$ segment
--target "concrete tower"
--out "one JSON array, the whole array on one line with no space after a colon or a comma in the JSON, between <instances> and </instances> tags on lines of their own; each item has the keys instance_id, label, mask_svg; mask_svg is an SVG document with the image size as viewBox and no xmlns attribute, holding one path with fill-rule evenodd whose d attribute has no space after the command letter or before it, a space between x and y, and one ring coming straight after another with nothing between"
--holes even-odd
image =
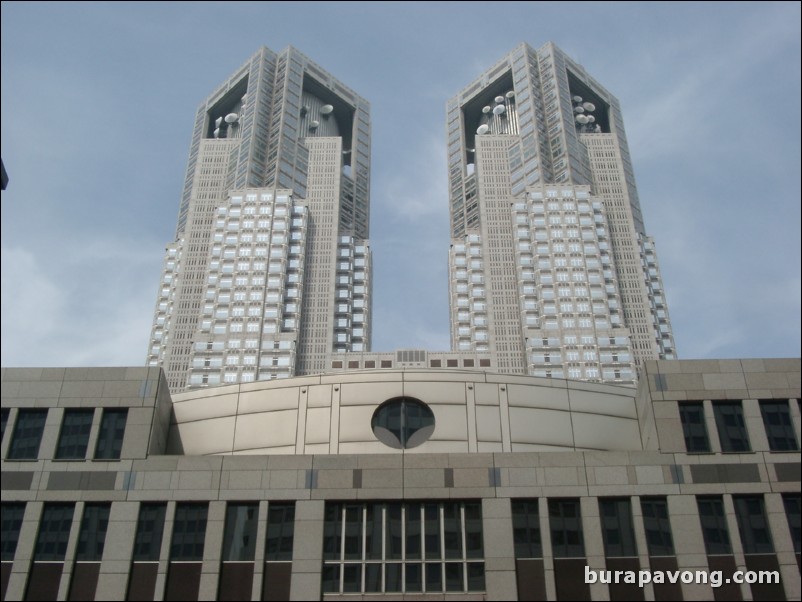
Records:
<instances>
[{"instance_id":1,"label":"concrete tower","mask_svg":"<svg viewBox=\"0 0 802 602\"><path fill-rule=\"evenodd\" d=\"M452 348L456 351L490 352L499 372L626 383L635 380L635 370L644 360L675 357L673 338L653 242L645 231L618 100L551 42L537 51L522 43L447 103L447 137L451 225L450 282Z\"/></svg>"},{"instance_id":2,"label":"concrete tower","mask_svg":"<svg viewBox=\"0 0 802 602\"><path fill-rule=\"evenodd\" d=\"M323 371L333 353L370 350L370 258L369 241L370 123L368 103L291 46L278 54L263 47L208 96L197 109L175 240L168 244L156 307L147 364L164 367L171 391L217 384L273 379Z\"/></svg>"}]
</instances>

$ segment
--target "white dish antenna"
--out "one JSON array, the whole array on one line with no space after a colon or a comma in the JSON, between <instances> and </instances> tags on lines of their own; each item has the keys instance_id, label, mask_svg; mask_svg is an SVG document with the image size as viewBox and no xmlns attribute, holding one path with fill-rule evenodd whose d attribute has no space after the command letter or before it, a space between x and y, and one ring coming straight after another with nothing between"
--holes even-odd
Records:
<instances>
[{"instance_id":1,"label":"white dish antenna","mask_svg":"<svg viewBox=\"0 0 802 602\"><path fill-rule=\"evenodd\" d=\"M239 116L235 113L230 113L225 116L225 121L227 124L231 124L237 122L239 118Z\"/></svg>"},{"instance_id":2,"label":"white dish antenna","mask_svg":"<svg viewBox=\"0 0 802 602\"><path fill-rule=\"evenodd\" d=\"M332 113L334 109L333 105L327 104L321 107L320 111L321 115L328 115Z\"/></svg>"},{"instance_id":3,"label":"white dish antenna","mask_svg":"<svg viewBox=\"0 0 802 602\"><path fill-rule=\"evenodd\" d=\"M488 133L490 128L487 124L481 124L477 129L477 134L482 135L486 134Z\"/></svg>"}]
</instances>

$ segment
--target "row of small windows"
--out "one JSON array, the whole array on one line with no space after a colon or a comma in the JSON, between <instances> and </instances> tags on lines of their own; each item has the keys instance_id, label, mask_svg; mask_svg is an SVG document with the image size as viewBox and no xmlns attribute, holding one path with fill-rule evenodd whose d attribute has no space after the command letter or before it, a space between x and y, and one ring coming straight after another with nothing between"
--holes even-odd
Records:
<instances>
[{"instance_id":1,"label":"row of small windows","mask_svg":"<svg viewBox=\"0 0 802 602\"><path fill-rule=\"evenodd\" d=\"M203 561L208 517L208 503L180 502L176 504L169 553L170 562L199 562ZM230 502L227 506L221 558L222 562L254 562L256 554L259 502L240 503ZM66 555L75 512L75 503L46 503L42 510L33 556L33 562L64 562ZM132 576L138 563L152 563L160 560L168 504L160 502L140 504L131 558L134 564ZM85 503L74 558L75 562L98 562L102 560L112 503ZM264 555L265 562L291 562L294 536L295 502L269 503ZM2 508L2 558L4 562L14 560L25 509L25 503L3 503ZM129 588L129 599L140 599L133 593L142 594L141 585L132 578ZM168 599L198 599L194 596L176 598L168 595ZM167 594L171 591L170 578L168 574ZM28 583L28 594L37 584Z\"/></svg>"},{"instance_id":2,"label":"row of small windows","mask_svg":"<svg viewBox=\"0 0 802 602\"><path fill-rule=\"evenodd\" d=\"M638 556L630 498L598 498L599 512L605 556L609 558ZM552 552L553 558L576 558L585 557L580 499L569 499L548 499L548 507ZM763 495L732 495L732 497L744 554L774 554L774 550ZM666 497L642 497L640 501L649 557L676 556ZM512 500L513 533L516 558L543 558L541 537L538 500ZM697 496L698 513L707 555L728 555L733 553L725 513L723 496ZM795 553L800 554L800 497L798 493L782 494L785 513Z\"/></svg>"},{"instance_id":3,"label":"row of small windows","mask_svg":"<svg viewBox=\"0 0 802 602\"><path fill-rule=\"evenodd\" d=\"M332 369L342 369L346 366L348 369L369 368L376 368L377 366L381 368L393 368L393 360L367 360L363 361L355 360L351 360L344 362L341 360L334 360L331 365ZM429 359L429 368L443 368L441 367L454 368L459 367L459 359L446 359L445 362L440 359ZM491 360L488 358L481 358L477 360L468 358L462 360L462 367L468 368L481 367L491 367Z\"/></svg>"},{"instance_id":4,"label":"row of small windows","mask_svg":"<svg viewBox=\"0 0 802 602\"><path fill-rule=\"evenodd\" d=\"M741 401L713 401L712 407L722 452L751 452L751 447ZM770 450L779 452L800 450L795 435L788 400L759 400L760 410ZM704 403L700 401L679 403L679 411L687 453L707 453L712 451L705 421Z\"/></svg>"},{"instance_id":5,"label":"row of small windows","mask_svg":"<svg viewBox=\"0 0 802 602\"><path fill-rule=\"evenodd\" d=\"M58 460L87 460L87 452L94 423L95 409L68 408L64 411L54 457ZM38 457L48 413L48 409L18 409L6 460L34 460ZM128 412L128 408L102 409L92 460L116 460L120 459ZM9 408L2 408L2 434L4 438L9 415Z\"/></svg>"}]
</instances>

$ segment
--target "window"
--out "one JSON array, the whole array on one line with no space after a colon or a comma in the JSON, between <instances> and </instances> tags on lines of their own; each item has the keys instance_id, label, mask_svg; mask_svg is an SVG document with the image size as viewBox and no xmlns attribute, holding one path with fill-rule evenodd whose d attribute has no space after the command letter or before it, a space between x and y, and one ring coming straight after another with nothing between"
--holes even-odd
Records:
<instances>
[{"instance_id":1,"label":"window","mask_svg":"<svg viewBox=\"0 0 802 602\"><path fill-rule=\"evenodd\" d=\"M34 561L64 561L74 512L74 502L64 504L45 504L43 510L38 532L34 554Z\"/></svg>"},{"instance_id":2,"label":"window","mask_svg":"<svg viewBox=\"0 0 802 602\"><path fill-rule=\"evenodd\" d=\"M0 523L2 527L1 531L0 544L2 552L1 561L13 561L16 550L25 509L25 503L3 503L0 507Z\"/></svg>"},{"instance_id":3,"label":"window","mask_svg":"<svg viewBox=\"0 0 802 602\"><path fill-rule=\"evenodd\" d=\"M515 558L542 558L542 548L540 530L538 500L519 501L515 499L512 503L512 514L515 554Z\"/></svg>"},{"instance_id":4,"label":"window","mask_svg":"<svg viewBox=\"0 0 802 602\"><path fill-rule=\"evenodd\" d=\"M115 460L120 458L126 423L128 410L127 409L104 409L95 454L95 459L104 459Z\"/></svg>"},{"instance_id":5,"label":"window","mask_svg":"<svg viewBox=\"0 0 802 602\"><path fill-rule=\"evenodd\" d=\"M549 499L549 517L553 554L555 558L585 557L580 504L578 499Z\"/></svg>"},{"instance_id":6,"label":"window","mask_svg":"<svg viewBox=\"0 0 802 602\"><path fill-rule=\"evenodd\" d=\"M679 410L687 452L690 453L699 453L710 452L710 446L704 419L704 415L703 402L699 402L679 403Z\"/></svg>"},{"instance_id":7,"label":"window","mask_svg":"<svg viewBox=\"0 0 802 602\"><path fill-rule=\"evenodd\" d=\"M750 446L745 424L741 401L735 402L718 402L714 403L714 413L722 450L724 452L746 452L750 451Z\"/></svg>"},{"instance_id":8,"label":"window","mask_svg":"<svg viewBox=\"0 0 802 602\"><path fill-rule=\"evenodd\" d=\"M751 496L734 496L733 501L743 548L745 554L762 554L774 552L762 495L755 495Z\"/></svg>"},{"instance_id":9,"label":"window","mask_svg":"<svg viewBox=\"0 0 802 602\"><path fill-rule=\"evenodd\" d=\"M37 458L48 410L36 409L19 409L8 454L8 460L32 460Z\"/></svg>"},{"instance_id":10,"label":"window","mask_svg":"<svg viewBox=\"0 0 802 602\"><path fill-rule=\"evenodd\" d=\"M484 591L485 587L480 502L418 503L348 503L327 505L325 514L323 584L323 593L379 593L430 593Z\"/></svg>"},{"instance_id":11,"label":"window","mask_svg":"<svg viewBox=\"0 0 802 602\"><path fill-rule=\"evenodd\" d=\"M768 440L770 451L795 451L799 449L796 440L790 414L788 402L785 400L761 400L759 404Z\"/></svg>"},{"instance_id":12,"label":"window","mask_svg":"<svg viewBox=\"0 0 802 602\"><path fill-rule=\"evenodd\" d=\"M160 557L166 510L166 503L144 503L140 506L133 553L133 561L158 561Z\"/></svg>"},{"instance_id":13,"label":"window","mask_svg":"<svg viewBox=\"0 0 802 602\"><path fill-rule=\"evenodd\" d=\"M4 436L9 417L10 413L10 408L2 408L0 411L0 442L4 437Z\"/></svg>"},{"instance_id":14,"label":"window","mask_svg":"<svg viewBox=\"0 0 802 602\"><path fill-rule=\"evenodd\" d=\"M295 504L291 503L270 503L268 509L268 518L266 542L265 561L292 561L292 555L294 538Z\"/></svg>"},{"instance_id":15,"label":"window","mask_svg":"<svg viewBox=\"0 0 802 602\"><path fill-rule=\"evenodd\" d=\"M170 555L170 561L203 561L204 544L208 509L208 504L178 503L176 509Z\"/></svg>"},{"instance_id":16,"label":"window","mask_svg":"<svg viewBox=\"0 0 802 602\"><path fill-rule=\"evenodd\" d=\"M227 506L222 558L223 561L253 561L255 557L255 548L258 519L258 503L229 503Z\"/></svg>"},{"instance_id":17,"label":"window","mask_svg":"<svg viewBox=\"0 0 802 602\"><path fill-rule=\"evenodd\" d=\"M701 496L697 498L697 502L706 550L708 555L728 555L732 553L724 510L722 496L713 496L705 497Z\"/></svg>"},{"instance_id":18,"label":"window","mask_svg":"<svg viewBox=\"0 0 802 602\"><path fill-rule=\"evenodd\" d=\"M630 557L637 556L631 509L631 503L628 497L617 499L599 499L600 517L606 557Z\"/></svg>"},{"instance_id":19,"label":"window","mask_svg":"<svg viewBox=\"0 0 802 602\"><path fill-rule=\"evenodd\" d=\"M802 546L802 525L800 495L798 494L784 494L783 499L787 520L795 553L800 555L800 550Z\"/></svg>"},{"instance_id":20,"label":"window","mask_svg":"<svg viewBox=\"0 0 802 602\"><path fill-rule=\"evenodd\" d=\"M373 432L380 441L393 448L400 449L406 449L418 446L426 441L435 429L434 416L431 410L424 404L417 399L402 397L389 400L381 405L374 413L371 424Z\"/></svg>"},{"instance_id":21,"label":"window","mask_svg":"<svg viewBox=\"0 0 802 602\"><path fill-rule=\"evenodd\" d=\"M110 504L97 504L87 503L84 508L84 512L81 524L75 559L77 561L98 561L102 560L103 553L110 512Z\"/></svg>"},{"instance_id":22,"label":"window","mask_svg":"<svg viewBox=\"0 0 802 602\"><path fill-rule=\"evenodd\" d=\"M675 556L667 505L667 499L663 498L641 498L641 505L648 549L649 557L660 556Z\"/></svg>"},{"instance_id":23,"label":"window","mask_svg":"<svg viewBox=\"0 0 802 602\"><path fill-rule=\"evenodd\" d=\"M85 459L94 413L93 409L65 409L55 456L56 459Z\"/></svg>"}]
</instances>

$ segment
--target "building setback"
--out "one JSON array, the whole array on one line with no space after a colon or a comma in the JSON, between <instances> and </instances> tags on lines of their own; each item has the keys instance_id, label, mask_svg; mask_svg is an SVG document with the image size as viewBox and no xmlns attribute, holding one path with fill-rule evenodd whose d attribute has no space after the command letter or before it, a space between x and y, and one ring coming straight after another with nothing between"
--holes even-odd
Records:
<instances>
[{"instance_id":1,"label":"building setback","mask_svg":"<svg viewBox=\"0 0 802 602\"><path fill-rule=\"evenodd\" d=\"M170 395L160 368L2 369L2 599L274 600L403 599L700 600L791 600L800 598L800 360L647 361L637 388L467 370L381 369L216 387ZM707 579L729 579L738 571L776 571L776 583L707 583L609 584L602 570L700 571ZM595 582L585 583L586 570L594 570Z\"/></svg>"},{"instance_id":2,"label":"building setback","mask_svg":"<svg viewBox=\"0 0 802 602\"><path fill-rule=\"evenodd\" d=\"M653 241L645 232L619 101L551 42L536 51L525 43L518 46L448 102L446 128L452 245L449 264L452 350L489 353L499 372L620 383L634 382L637 368L646 360L675 358L673 338Z\"/></svg>"},{"instance_id":3,"label":"building setback","mask_svg":"<svg viewBox=\"0 0 802 602\"><path fill-rule=\"evenodd\" d=\"M370 120L367 102L291 46L278 54L263 47L206 98L197 109L175 239L167 245L147 360L148 365L164 367L171 390L287 377L324 371L332 353L370 350L370 257L369 242Z\"/></svg>"}]
</instances>

